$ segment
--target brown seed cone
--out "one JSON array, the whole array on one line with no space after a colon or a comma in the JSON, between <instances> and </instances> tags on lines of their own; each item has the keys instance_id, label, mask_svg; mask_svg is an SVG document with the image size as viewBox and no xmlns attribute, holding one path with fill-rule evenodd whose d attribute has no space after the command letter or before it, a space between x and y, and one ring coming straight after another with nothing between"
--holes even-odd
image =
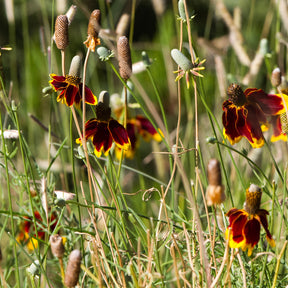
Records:
<instances>
[{"instance_id":1,"label":"brown seed cone","mask_svg":"<svg viewBox=\"0 0 288 288\"><path fill-rule=\"evenodd\" d=\"M87 34L97 39L100 28L101 14L101 13L99 9L96 9L91 13L88 26Z\"/></svg>"},{"instance_id":2,"label":"brown seed cone","mask_svg":"<svg viewBox=\"0 0 288 288\"><path fill-rule=\"evenodd\" d=\"M56 235L52 235L50 238L51 250L53 255L58 258L62 258L64 254L65 250L63 243L63 240L61 236L57 234Z\"/></svg>"},{"instance_id":3,"label":"brown seed cone","mask_svg":"<svg viewBox=\"0 0 288 288\"><path fill-rule=\"evenodd\" d=\"M220 164L218 160L216 159L210 159L208 163L208 167L207 171L208 177L208 181L209 185L216 185L214 186L222 185L222 181Z\"/></svg>"},{"instance_id":4,"label":"brown seed cone","mask_svg":"<svg viewBox=\"0 0 288 288\"><path fill-rule=\"evenodd\" d=\"M240 85L233 83L228 87L227 92L227 94L230 100L237 106L243 106L246 101L246 97Z\"/></svg>"},{"instance_id":5,"label":"brown seed cone","mask_svg":"<svg viewBox=\"0 0 288 288\"><path fill-rule=\"evenodd\" d=\"M130 48L128 38L125 36L120 36L117 43L118 60L119 64L119 68L120 76L126 81L129 79L132 73L132 65Z\"/></svg>"},{"instance_id":6,"label":"brown seed cone","mask_svg":"<svg viewBox=\"0 0 288 288\"><path fill-rule=\"evenodd\" d=\"M69 256L69 258L66 270L64 284L68 287L74 287L77 285L79 277L80 272L80 268L81 260L82 259L80 251L77 249L75 250L73 250Z\"/></svg>"},{"instance_id":7,"label":"brown seed cone","mask_svg":"<svg viewBox=\"0 0 288 288\"><path fill-rule=\"evenodd\" d=\"M68 19L66 15L60 15L56 18L55 27L55 42L58 49L63 50L67 47L69 43L68 30Z\"/></svg>"}]
</instances>

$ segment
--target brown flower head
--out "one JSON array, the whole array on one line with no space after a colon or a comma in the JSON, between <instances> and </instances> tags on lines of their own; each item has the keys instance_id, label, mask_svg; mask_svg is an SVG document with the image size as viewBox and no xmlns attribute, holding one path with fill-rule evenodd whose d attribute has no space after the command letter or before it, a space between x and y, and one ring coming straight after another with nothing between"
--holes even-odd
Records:
<instances>
[{"instance_id":1,"label":"brown flower head","mask_svg":"<svg viewBox=\"0 0 288 288\"><path fill-rule=\"evenodd\" d=\"M68 30L68 19L66 15L60 15L56 18L55 27L55 41L56 45L59 50L63 50L67 47L69 43Z\"/></svg>"},{"instance_id":2,"label":"brown flower head","mask_svg":"<svg viewBox=\"0 0 288 288\"><path fill-rule=\"evenodd\" d=\"M87 33L88 35L87 39L84 43L88 49L89 48L91 51L95 52L95 48L99 45L101 44L99 37L98 39L98 34L100 30L101 14L100 10L99 9L95 9L91 14L90 16Z\"/></svg>"},{"instance_id":3,"label":"brown flower head","mask_svg":"<svg viewBox=\"0 0 288 288\"><path fill-rule=\"evenodd\" d=\"M120 36L117 42L117 50L118 56L119 68L120 76L126 81L129 79L132 73L132 65L130 48L128 38L125 36Z\"/></svg>"},{"instance_id":4,"label":"brown flower head","mask_svg":"<svg viewBox=\"0 0 288 288\"><path fill-rule=\"evenodd\" d=\"M77 285L79 277L80 271L81 259L82 259L80 251L77 249L75 250L74 250L70 253L68 262L66 270L64 284L68 287L74 287Z\"/></svg>"}]
</instances>

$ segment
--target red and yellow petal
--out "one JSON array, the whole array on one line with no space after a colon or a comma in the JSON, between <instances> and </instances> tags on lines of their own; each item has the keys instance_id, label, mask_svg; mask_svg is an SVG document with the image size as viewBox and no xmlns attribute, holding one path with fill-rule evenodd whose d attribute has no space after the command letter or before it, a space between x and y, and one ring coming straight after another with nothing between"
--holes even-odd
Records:
<instances>
[{"instance_id":1,"label":"red and yellow petal","mask_svg":"<svg viewBox=\"0 0 288 288\"><path fill-rule=\"evenodd\" d=\"M136 120L139 124L137 125L139 130L139 134L145 139L143 140L149 141L151 137L158 142L159 142L162 140L163 134L161 130L157 131L148 119L142 116L138 115L136 118ZM162 134L162 138L161 136Z\"/></svg>"},{"instance_id":2,"label":"red and yellow petal","mask_svg":"<svg viewBox=\"0 0 288 288\"><path fill-rule=\"evenodd\" d=\"M100 157L102 152L104 152L104 155L107 156L112 146L113 140L109 130L108 131L108 127L107 123L103 122L98 122L97 126L97 130L95 132L93 136L93 140L92 141L95 148L95 151L94 151L97 157Z\"/></svg>"},{"instance_id":3,"label":"red and yellow petal","mask_svg":"<svg viewBox=\"0 0 288 288\"><path fill-rule=\"evenodd\" d=\"M272 116L270 120L271 125L272 123L273 131L273 135L271 137L271 142L275 142L281 140L286 142L287 140L287 136L286 134L282 132L282 127L280 117L279 115L275 116Z\"/></svg>"},{"instance_id":4,"label":"red and yellow petal","mask_svg":"<svg viewBox=\"0 0 288 288\"><path fill-rule=\"evenodd\" d=\"M76 86L71 84L72 85L70 85L66 88L65 93L64 95L67 106L69 106L69 107L73 105L75 101L75 96L76 98L77 93L79 93L79 87Z\"/></svg>"},{"instance_id":5,"label":"red and yellow petal","mask_svg":"<svg viewBox=\"0 0 288 288\"><path fill-rule=\"evenodd\" d=\"M108 124L108 128L112 136L114 141L119 148L126 150L128 150L130 146L130 142L127 131L126 130L119 122L113 119L110 119Z\"/></svg>"},{"instance_id":6,"label":"red and yellow petal","mask_svg":"<svg viewBox=\"0 0 288 288\"><path fill-rule=\"evenodd\" d=\"M256 103L266 115L275 115L284 112L283 110L284 106L282 102L282 98L280 94L269 94L265 93L262 89L250 88L249 88L244 91L244 93L246 96L248 101L252 103ZM287 97L284 93L283 95Z\"/></svg>"},{"instance_id":7,"label":"red and yellow petal","mask_svg":"<svg viewBox=\"0 0 288 288\"><path fill-rule=\"evenodd\" d=\"M92 105L96 105L97 103L97 99L96 97L89 88L85 85L85 103ZM83 87L82 89L83 84L81 83L79 86L80 92L82 96L82 91Z\"/></svg>"},{"instance_id":8,"label":"red and yellow petal","mask_svg":"<svg viewBox=\"0 0 288 288\"><path fill-rule=\"evenodd\" d=\"M231 231L230 235L229 244L231 248L238 248L242 246L243 245L243 241L245 241L245 236L244 238L243 232L245 225L247 222L247 213L243 212L231 223Z\"/></svg>"},{"instance_id":9,"label":"red and yellow petal","mask_svg":"<svg viewBox=\"0 0 288 288\"><path fill-rule=\"evenodd\" d=\"M266 233L266 238L271 247L275 247L275 242L268 228L267 214L268 216L269 212L264 209L259 209L257 212L257 217L259 217L259 221L263 227Z\"/></svg>"}]
</instances>

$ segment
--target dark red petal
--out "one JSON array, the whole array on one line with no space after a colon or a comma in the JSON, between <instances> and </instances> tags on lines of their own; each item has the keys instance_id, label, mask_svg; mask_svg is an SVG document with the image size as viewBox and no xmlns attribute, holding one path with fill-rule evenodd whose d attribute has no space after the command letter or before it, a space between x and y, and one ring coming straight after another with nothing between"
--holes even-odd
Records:
<instances>
[{"instance_id":1,"label":"dark red petal","mask_svg":"<svg viewBox=\"0 0 288 288\"><path fill-rule=\"evenodd\" d=\"M58 82L65 82L66 81L66 77L64 76L59 76L55 74L50 74L50 76L52 79L57 81Z\"/></svg>"},{"instance_id":2,"label":"dark red petal","mask_svg":"<svg viewBox=\"0 0 288 288\"><path fill-rule=\"evenodd\" d=\"M237 111L236 128L239 134L242 136L246 137L248 140L249 141L253 143L253 140L251 136L251 133L249 125L247 125L247 118L248 110L246 110L243 108L238 108ZM257 124L258 123L254 124L257 125ZM259 126L259 123L258 124Z\"/></svg>"},{"instance_id":3,"label":"dark red petal","mask_svg":"<svg viewBox=\"0 0 288 288\"><path fill-rule=\"evenodd\" d=\"M138 115L137 117L136 115L136 119L140 122L140 131L143 130L147 132L152 135L156 134L157 132L156 130L148 119L142 116Z\"/></svg>"},{"instance_id":4,"label":"dark red petal","mask_svg":"<svg viewBox=\"0 0 288 288\"><path fill-rule=\"evenodd\" d=\"M95 96L89 88L85 85L85 103L92 105L96 105L97 104L97 100ZM81 93L81 98L83 98L82 95L83 84L81 82L79 85L80 95Z\"/></svg>"},{"instance_id":5,"label":"dark red petal","mask_svg":"<svg viewBox=\"0 0 288 288\"><path fill-rule=\"evenodd\" d=\"M272 239L272 236L268 228L267 214L268 216L269 212L264 209L259 209L257 212L258 217L259 215L260 221L260 222L265 230L266 234L268 238Z\"/></svg>"},{"instance_id":6,"label":"dark red petal","mask_svg":"<svg viewBox=\"0 0 288 288\"><path fill-rule=\"evenodd\" d=\"M266 118L262 111L251 105L249 105L246 107L248 111L246 121L247 128L250 130L250 135L254 138L258 140L264 137L261 129L260 123L264 123L266 122Z\"/></svg>"},{"instance_id":7,"label":"dark red petal","mask_svg":"<svg viewBox=\"0 0 288 288\"><path fill-rule=\"evenodd\" d=\"M240 216L239 215L243 214L243 210L240 210L236 208L232 208L232 209L228 211L226 215L229 217L229 222L230 224L229 226L230 228L235 220L236 219Z\"/></svg>"},{"instance_id":8,"label":"dark red petal","mask_svg":"<svg viewBox=\"0 0 288 288\"><path fill-rule=\"evenodd\" d=\"M233 102L230 101L228 100L223 103L223 107L224 113L223 111L222 119L223 125L225 129L225 134L229 136L231 139L233 141L240 136L241 136L237 130L236 127L236 122L237 116L236 109L237 109L235 105L228 105Z\"/></svg>"},{"instance_id":9,"label":"dark red petal","mask_svg":"<svg viewBox=\"0 0 288 288\"><path fill-rule=\"evenodd\" d=\"M72 106L75 100L75 96L76 96L79 90L77 86L73 85L69 85L66 90L65 96L66 102L68 106Z\"/></svg>"},{"instance_id":10,"label":"dark red petal","mask_svg":"<svg viewBox=\"0 0 288 288\"><path fill-rule=\"evenodd\" d=\"M283 109L282 99L279 95L269 94L265 93L262 89L251 88L247 88L244 92L249 102L257 103L260 107L263 112L267 115L274 115L278 113L279 111Z\"/></svg>"},{"instance_id":11,"label":"dark red petal","mask_svg":"<svg viewBox=\"0 0 288 288\"><path fill-rule=\"evenodd\" d=\"M282 127L280 117L280 115L275 115L277 116L271 116L271 118L269 122L272 124L273 130L273 136L276 137L280 136L282 133Z\"/></svg>"},{"instance_id":12,"label":"dark red petal","mask_svg":"<svg viewBox=\"0 0 288 288\"><path fill-rule=\"evenodd\" d=\"M117 121L113 119L110 119L108 124L108 128L111 133L112 136L115 143L121 146L125 146L129 145L129 139L128 134L125 128Z\"/></svg>"},{"instance_id":13,"label":"dark red petal","mask_svg":"<svg viewBox=\"0 0 288 288\"><path fill-rule=\"evenodd\" d=\"M97 132L98 128L99 121L94 118L86 122L85 127L86 140L87 139L89 139L91 137Z\"/></svg>"},{"instance_id":14,"label":"dark red petal","mask_svg":"<svg viewBox=\"0 0 288 288\"><path fill-rule=\"evenodd\" d=\"M231 231L233 236L232 237L234 242L239 243L244 239L243 230L245 225L247 221L247 215L245 215L242 211L242 214L237 217L232 223L231 227Z\"/></svg>"},{"instance_id":15,"label":"dark red petal","mask_svg":"<svg viewBox=\"0 0 288 288\"><path fill-rule=\"evenodd\" d=\"M136 147L137 138L135 132L135 125L131 123L128 122L127 125L126 129L128 134L128 136L130 140L131 145L131 149L134 150Z\"/></svg>"},{"instance_id":16,"label":"dark red petal","mask_svg":"<svg viewBox=\"0 0 288 288\"><path fill-rule=\"evenodd\" d=\"M60 82L53 80L51 81L50 82L50 83L56 91L65 89L67 87L68 83L64 82Z\"/></svg>"},{"instance_id":17,"label":"dark red petal","mask_svg":"<svg viewBox=\"0 0 288 288\"><path fill-rule=\"evenodd\" d=\"M260 224L258 220L254 218L250 219L252 220L248 220L246 224L244 229L244 233L246 240L246 244L250 244L252 247L252 248L259 242L260 236Z\"/></svg>"},{"instance_id":18,"label":"dark red petal","mask_svg":"<svg viewBox=\"0 0 288 288\"><path fill-rule=\"evenodd\" d=\"M96 132L93 137L93 144L98 152L100 152L102 147L103 147L104 153L110 150L113 140L111 135L108 129L107 123L102 122L98 122L98 128L96 131Z\"/></svg>"}]
</instances>

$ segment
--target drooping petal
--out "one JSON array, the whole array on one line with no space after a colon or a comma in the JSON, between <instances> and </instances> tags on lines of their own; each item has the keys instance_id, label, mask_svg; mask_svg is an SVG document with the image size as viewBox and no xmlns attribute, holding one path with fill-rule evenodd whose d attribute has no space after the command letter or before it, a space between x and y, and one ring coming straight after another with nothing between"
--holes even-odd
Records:
<instances>
[{"instance_id":1,"label":"drooping petal","mask_svg":"<svg viewBox=\"0 0 288 288\"><path fill-rule=\"evenodd\" d=\"M113 119L110 119L108 124L108 128L117 146L125 150L129 149L130 143L127 131L126 130L119 122Z\"/></svg>"},{"instance_id":2,"label":"drooping petal","mask_svg":"<svg viewBox=\"0 0 288 288\"><path fill-rule=\"evenodd\" d=\"M280 116L278 115L274 116L271 116L270 122L273 128L273 135L271 137L271 142L275 142L281 140L286 142L287 140L287 136L286 134L282 132L282 126L280 118Z\"/></svg>"},{"instance_id":3,"label":"drooping petal","mask_svg":"<svg viewBox=\"0 0 288 288\"><path fill-rule=\"evenodd\" d=\"M65 96L66 102L68 106L72 106L74 104L75 98L75 97L79 91L79 87L76 86L71 84L71 85L68 86L65 92Z\"/></svg>"},{"instance_id":4,"label":"drooping petal","mask_svg":"<svg viewBox=\"0 0 288 288\"><path fill-rule=\"evenodd\" d=\"M89 88L85 85L85 103L92 105L96 105L97 103L97 99L96 97ZM83 97L82 94L83 89L83 85L81 82L79 85L79 93L80 91L79 97L80 95L79 104Z\"/></svg>"},{"instance_id":5,"label":"drooping petal","mask_svg":"<svg viewBox=\"0 0 288 288\"><path fill-rule=\"evenodd\" d=\"M260 222L254 217L251 218L253 219L248 220L244 228L244 234L246 239L245 244L245 246L243 246L243 250L246 250L246 246L248 249L248 256L250 256L255 245L259 242L260 236Z\"/></svg>"},{"instance_id":6,"label":"drooping petal","mask_svg":"<svg viewBox=\"0 0 288 288\"><path fill-rule=\"evenodd\" d=\"M92 137L93 137L93 135L97 133L99 123L101 123L95 118L91 118L93 119L88 120L85 125L85 133L86 139L88 139Z\"/></svg>"},{"instance_id":7,"label":"drooping petal","mask_svg":"<svg viewBox=\"0 0 288 288\"><path fill-rule=\"evenodd\" d=\"M264 209L259 209L257 212L257 217L258 215L261 224L265 230L266 234L267 241L269 242L270 246L274 247L275 246L275 242L268 228L268 225L267 216L269 213Z\"/></svg>"},{"instance_id":8,"label":"drooping petal","mask_svg":"<svg viewBox=\"0 0 288 288\"><path fill-rule=\"evenodd\" d=\"M60 82L55 80L51 80L50 82L49 80L50 85L52 86L55 91L62 90L66 88L68 84L67 82Z\"/></svg>"},{"instance_id":9,"label":"drooping petal","mask_svg":"<svg viewBox=\"0 0 288 288\"><path fill-rule=\"evenodd\" d=\"M281 95L277 94L269 94L265 93L262 89L251 88L247 88L244 92L249 102L252 102L258 104L263 112L267 115L275 115L281 113L280 111L282 111L284 106L283 105Z\"/></svg>"},{"instance_id":10,"label":"drooping petal","mask_svg":"<svg viewBox=\"0 0 288 288\"><path fill-rule=\"evenodd\" d=\"M162 139L161 136L148 119L142 116L138 115L137 117L136 115L136 120L139 121L138 130L139 128L139 134L141 134L144 139L145 140L149 141L151 137L152 136L154 140L158 141L159 143Z\"/></svg>"},{"instance_id":11,"label":"drooping petal","mask_svg":"<svg viewBox=\"0 0 288 288\"><path fill-rule=\"evenodd\" d=\"M223 111L222 120L224 128L224 132L223 133L226 138L228 138L229 142L233 145L241 140L242 136L238 131L236 128L236 124L237 114L236 112L237 108L231 101L227 100L223 103Z\"/></svg>"},{"instance_id":12,"label":"drooping petal","mask_svg":"<svg viewBox=\"0 0 288 288\"><path fill-rule=\"evenodd\" d=\"M93 144L95 148L95 153L97 157L101 156L101 153L103 149L104 154L107 155L109 151L112 146L113 139L108 129L108 127L107 123L103 122L98 122L97 126L97 130L95 132L93 136Z\"/></svg>"},{"instance_id":13,"label":"drooping petal","mask_svg":"<svg viewBox=\"0 0 288 288\"><path fill-rule=\"evenodd\" d=\"M243 232L244 228L247 221L247 216L244 212L238 216L234 221L231 226L231 236L232 236L229 242L230 247L234 248L238 248L242 246L243 244L242 240L243 242L245 239Z\"/></svg>"}]
</instances>

